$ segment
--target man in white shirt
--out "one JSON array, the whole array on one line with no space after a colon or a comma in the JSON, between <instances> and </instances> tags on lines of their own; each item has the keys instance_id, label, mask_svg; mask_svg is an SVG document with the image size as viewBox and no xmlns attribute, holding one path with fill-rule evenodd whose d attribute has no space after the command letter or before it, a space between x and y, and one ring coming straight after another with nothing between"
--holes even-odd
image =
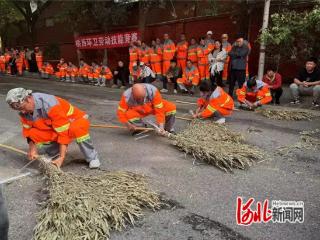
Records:
<instances>
[{"instance_id":1,"label":"man in white shirt","mask_svg":"<svg viewBox=\"0 0 320 240\"><path fill-rule=\"evenodd\" d=\"M152 83L155 79L156 75L155 74L151 69L151 68L145 65L144 62L140 62L140 78L139 76L140 82L145 83Z\"/></svg>"}]
</instances>

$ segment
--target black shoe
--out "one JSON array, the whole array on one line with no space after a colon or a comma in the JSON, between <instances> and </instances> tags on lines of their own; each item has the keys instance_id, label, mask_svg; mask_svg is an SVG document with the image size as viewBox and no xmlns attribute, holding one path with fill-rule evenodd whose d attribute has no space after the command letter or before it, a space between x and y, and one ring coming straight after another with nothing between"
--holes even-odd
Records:
<instances>
[{"instance_id":1,"label":"black shoe","mask_svg":"<svg viewBox=\"0 0 320 240\"><path fill-rule=\"evenodd\" d=\"M277 101L276 99L275 104L280 105L280 101L278 99Z\"/></svg>"},{"instance_id":2,"label":"black shoe","mask_svg":"<svg viewBox=\"0 0 320 240\"><path fill-rule=\"evenodd\" d=\"M318 103L314 101L312 103L313 107L319 107L320 106L319 103Z\"/></svg>"}]
</instances>

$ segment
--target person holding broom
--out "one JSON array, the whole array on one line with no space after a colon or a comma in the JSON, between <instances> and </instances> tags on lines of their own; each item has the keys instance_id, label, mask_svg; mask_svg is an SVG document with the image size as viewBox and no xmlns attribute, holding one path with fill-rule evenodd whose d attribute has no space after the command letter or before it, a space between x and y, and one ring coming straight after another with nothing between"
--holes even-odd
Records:
<instances>
[{"instance_id":1,"label":"person holding broom","mask_svg":"<svg viewBox=\"0 0 320 240\"><path fill-rule=\"evenodd\" d=\"M237 89L236 94L241 108L248 110L253 110L259 107L272 101L272 97L270 91L270 90L267 84L260 80L256 80L256 77L252 77L247 81L243 84L242 88Z\"/></svg>"},{"instance_id":2,"label":"person holding broom","mask_svg":"<svg viewBox=\"0 0 320 240\"><path fill-rule=\"evenodd\" d=\"M176 110L176 106L172 103L163 99L158 89L154 86L150 84L144 83L135 84L124 92L119 103L117 114L119 121L125 125L134 134L138 132L136 128L145 125L142 119L150 115L155 115L156 120L159 128L159 133L164 135L167 132L174 133L174 127Z\"/></svg>"},{"instance_id":3,"label":"person holding broom","mask_svg":"<svg viewBox=\"0 0 320 240\"><path fill-rule=\"evenodd\" d=\"M32 93L32 91L21 88L15 88L7 92L6 101L12 109L19 111L22 127L23 136L26 138L29 146L28 156L29 160L35 160L38 156L38 150L48 155L53 160L52 163L59 167L62 165L66 156L68 145L75 139L90 168L97 168L101 165L99 159L90 137L89 132L90 123L87 114L63 99L55 96L42 93Z\"/></svg>"},{"instance_id":4,"label":"person holding broom","mask_svg":"<svg viewBox=\"0 0 320 240\"><path fill-rule=\"evenodd\" d=\"M231 114L234 108L234 103L232 98L220 87L213 83L211 87L208 81L203 81L200 85L200 97L197 102L198 107L195 113L192 113L193 118L197 118L206 119L212 117L217 118L216 123L225 123L225 117Z\"/></svg>"}]
</instances>

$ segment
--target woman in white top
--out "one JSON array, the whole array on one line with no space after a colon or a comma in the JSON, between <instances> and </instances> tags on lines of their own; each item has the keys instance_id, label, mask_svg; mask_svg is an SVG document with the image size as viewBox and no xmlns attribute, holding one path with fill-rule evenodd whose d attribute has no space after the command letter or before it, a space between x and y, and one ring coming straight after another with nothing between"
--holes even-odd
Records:
<instances>
[{"instance_id":1,"label":"woman in white top","mask_svg":"<svg viewBox=\"0 0 320 240\"><path fill-rule=\"evenodd\" d=\"M226 58L227 58L227 52L224 50L222 45L220 41L218 40L216 41L215 42L215 47L213 51L208 55L208 58L210 66L210 79L212 84L215 83L219 86L222 87L223 87L222 79L222 75Z\"/></svg>"}]
</instances>

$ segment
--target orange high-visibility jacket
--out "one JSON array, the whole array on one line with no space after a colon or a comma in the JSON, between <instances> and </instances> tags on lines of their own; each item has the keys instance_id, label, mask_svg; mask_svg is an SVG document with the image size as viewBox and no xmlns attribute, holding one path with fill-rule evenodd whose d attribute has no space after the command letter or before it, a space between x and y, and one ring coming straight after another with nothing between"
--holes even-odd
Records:
<instances>
[{"instance_id":1,"label":"orange high-visibility jacket","mask_svg":"<svg viewBox=\"0 0 320 240\"><path fill-rule=\"evenodd\" d=\"M49 63L45 66L44 72L45 70L45 73L52 75L54 72L53 66Z\"/></svg>"},{"instance_id":2,"label":"orange high-visibility jacket","mask_svg":"<svg viewBox=\"0 0 320 240\"><path fill-rule=\"evenodd\" d=\"M228 54L231 50L232 49L232 45L228 42L224 43L223 42L223 47L224 49L227 53L227 57L225 61L224 68L222 75L222 79L225 80L227 80L228 76L229 64L230 60L230 56Z\"/></svg>"},{"instance_id":3,"label":"orange high-visibility jacket","mask_svg":"<svg viewBox=\"0 0 320 240\"><path fill-rule=\"evenodd\" d=\"M9 53L5 53L4 57L5 55L5 61L7 64L10 60L11 56Z\"/></svg>"},{"instance_id":4,"label":"orange high-visibility jacket","mask_svg":"<svg viewBox=\"0 0 320 240\"><path fill-rule=\"evenodd\" d=\"M165 121L165 116L164 105L162 97L158 89L154 86L150 84L144 84L146 91L146 96L143 104L139 105L134 99L132 95L132 88L127 89L123 94L119 103L117 114L118 118L121 123L126 123L130 121L134 121L134 119L128 119L126 112L130 110L134 110L143 116L147 116L151 114L155 115L157 123L162 125Z\"/></svg>"},{"instance_id":5,"label":"orange high-visibility jacket","mask_svg":"<svg viewBox=\"0 0 320 240\"><path fill-rule=\"evenodd\" d=\"M208 65L208 56L210 52L210 48L206 45L207 46L203 46L199 45L197 48L197 52L198 62L199 65Z\"/></svg>"},{"instance_id":6,"label":"orange high-visibility jacket","mask_svg":"<svg viewBox=\"0 0 320 240\"><path fill-rule=\"evenodd\" d=\"M150 61L151 65L153 63L160 63L162 59L161 60L162 56L162 51L160 47L152 47L150 48L149 49Z\"/></svg>"},{"instance_id":7,"label":"orange high-visibility jacket","mask_svg":"<svg viewBox=\"0 0 320 240\"><path fill-rule=\"evenodd\" d=\"M111 80L113 77L113 75L109 67L105 66L103 66L100 74L100 77L105 78L107 80Z\"/></svg>"},{"instance_id":8,"label":"orange high-visibility jacket","mask_svg":"<svg viewBox=\"0 0 320 240\"><path fill-rule=\"evenodd\" d=\"M259 101L259 102L261 105L269 103L272 99L268 85L261 81L262 80L257 80L257 85L255 90L253 91L248 91L247 88L247 84L246 82L244 83L242 88L237 90L236 92L238 99L239 102L244 102L244 100L247 100L251 102Z\"/></svg>"},{"instance_id":9,"label":"orange high-visibility jacket","mask_svg":"<svg viewBox=\"0 0 320 240\"><path fill-rule=\"evenodd\" d=\"M234 102L232 98L220 87L218 86L212 93L209 97L208 99L200 98L198 99L197 103L199 107L204 110L201 113L201 118L206 118L211 117L214 113L214 112L218 111L221 115L226 116L231 114L233 109L234 109Z\"/></svg>"},{"instance_id":10,"label":"orange high-visibility jacket","mask_svg":"<svg viewBox=\"0 0 320 240\"><path fill-rule=\"evenodd\" d=\"M198 64L197 50L198 46L197 44L193 45L190 45L188 48L188 59L190 59L191 60L193 64Z\"/></svg>"},{"instance_id":11,"label":"orange high-visibility jacket","mask_svg":"<svg viewBox=\"0 0 320 240\"><path fill-rule=\"evenodd\" d=\"M187 41L183 41L178 43L177 42L176 49L177 54L176 57L177 55L177 60L186 60L188 55L188 43Z\"/></svg>"},{"instance_id":12,"label":"orange high-visibility jacket","mask_svg":"<svg viewBox=\"0 0 320 240\"><path fill-rule=\"evenodd\" d=\"M137 61L139 56L138 55L138 48L136 47L129 47L129 60L130 62L134 62Z\"/></svg>"},{"instance_id":13,"label":"orange high-visibility jacket","mask_svg":"<svg viewBox=\"0 0 320 240\"><path fill-rule=\"evenodd\" d=\"M86 115L84 112L70 104L69 102L61 98L51 95L40 93L33 93L32 96L35 102L35 110L33 115L20 113L20 116L23 128L23 136L27 138L34 139L33 133L32 129L34 128L43 131L43 134L48 131L55 133L56 137L56 141L60 144L69 144L74 137L70 135L69 131L70 125L76 120L82 118ZM35 143L40 144L39 141Z\"/></svg>"},{"instance_id":14,"label":"orange high-visibility jacket","mask_svg":"<svg viewBox=\"0 0 320 240\"><path fill-rule=\"evenodd\" d=\"M67 76L76 77L78 75L78 71L79 72L77 67L75 66L70 66L72 67L68 66L67 69Z\"/></svg>"},{"instance_id":15,"label":"orange high-visibility jacket","mask_svg":"<svg viewBox=\"0 0 320 240\"><path fill-rule=\"evenodd\" d=\"M79 67L79 75L84 76L86 77L88 74L88 70L89 72L90 66L88 64L84 63L83 65Z\"/></svg>"},{"instance_id":16,"label":"orange high-visibility jacket","mask_svg":"<svg viewBox=\"0 0 320 240\"><path fill-rule=\"evenodd\" d=\"M43 59L43 56L41 52L37 52L39 53L36 53L36 62L42 63Z\"/></svg>"},{"instance_id":17,"label":"orange high-visibility jacket","mask_svg":"<svg viewBox=\"0 0 320 240\"><path fill-rule=\"evenodd\" d=\"M215 50L215 43L213 39L205 39L205 44L208 48L210 53L214 48Z\"/></svg>"},{"instance_id":18,"label":"orange high-visibility jacket","mask_svg":"<svg viewBox=\"0 0 320 240\"><path fill-rule=\"evenodd\" d=\"M101 71L101 67L99 66L94 66L96 67L91 67L88 73L88 77L91 78L95 78L95 79L99 78Z\"/></svg>"},{"instance_id":19,"label":"orange high-visibility jacket","mask_svg":"<svg viewBox=\"0 0 320 240\"><path fill-rule=\"evenodd\" d=\"M193 65L191 68L186 67L184 71L183 72L182 78L177 79L177 83L181 83L187 85L192 85L197 86L199 83L199 72L197 67Z\"/></svg>"},{"instance_id":20,"label":"orange high-visibility jacket","mask_svg":"<svg viewBox=\"0 0 320 240\"><path fill-rule=\"evenodd\" d=\"M57 69L58 69L60 73L66 73L68 66L66 63L60 64L62 63L58 63L57 65Z\"/></svg>"},{"instance_id":21,"label":"orange high-visibility jacket","mask_svg":"<svg viewBox=\"0 0 320 240\"><path fill-rule=\"evenodd\" d=\"M163 46L163 61L169 61L174 57L176 49L174 42L170 39L166 40L165 39Z\"/></svg>"},{"instance_id":22,"label":"orange high-visibility jacket","mask_svg":"<svg viewBox=\"0 0 320 240\"><path fill-rule=\"evenodd\" d=\"M139 48L139 60L140 62L144 62L145 64L149 64L150 60L150 48L146 46L145 48Z\"/></svg>"}]
</instances>

